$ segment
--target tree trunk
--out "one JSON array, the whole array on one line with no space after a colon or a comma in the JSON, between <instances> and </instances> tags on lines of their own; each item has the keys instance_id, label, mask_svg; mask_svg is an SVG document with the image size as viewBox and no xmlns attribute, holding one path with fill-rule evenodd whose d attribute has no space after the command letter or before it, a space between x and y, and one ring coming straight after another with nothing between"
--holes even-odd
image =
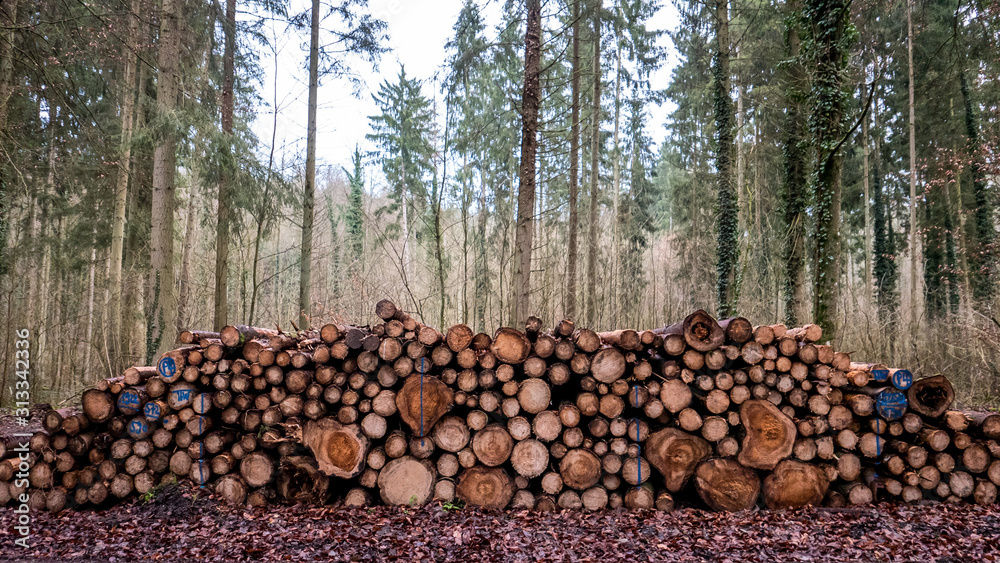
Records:
<instances>
[{"instance_id":1,"label":"tree trunk","mask_svg":"<svg viewBox=\"0 0 1000 563\"><path fill-rule=\"evenodd\" d=\"M805 11L813 15L812 28L816 66L812 96L814 102L809 126L814 132L817 159L814 185L815 219L813 289L813 309L814 321L821 326L828 339L833 340L836 336L836 324L838 317L841 243L840 234L841 198L843 153L841 147L844 131L845 96L843 91L844 69L846 64L844 36L849 24L849 3L839 0L833 2L806 0Z\"/></svg>"},{"instance_id":2,"label":"tree trunk","mask_svg":"<svg viewBox=\"0 0 1000 563\"><path fill-rule=\"evenodd\" d=\"M149 301L156 304L152 312L152 341L158 354L171 348L174 341L172 332L176 326L177 312L177 301L174 284L173 241L177 132L168 129L154 147L151 247L149 293ZM162 0L160 32L157 61L159 69L157 84L157 113L165 118L175 111L178 102L179 88L179 71L182 8L180 0Z\"/></svg>"},{"instance_id":3,"label":"tree trunk","mask_svg":"<svg viewBox=\"0 0 1000 563\"><path fill-rule=\"evenodd\" d=\"M722 318L735 313L736 281L738 214L736 196L732 180L733 131L732 126L732 101L730 95L730 52L728 0L716 0L716 52L713 58L712 70L714 78L713 94L714 98L714 116L717 134L716 155L716 178L719 208L717 218L718 240L717 253L717 313Z\"/></svg>"},{"instance_id":4,"label":"tree trunk","mask_svg":"<svg viewBox=\"0 0 1000 563\"><path fill-rule=\"evenodd\" d=\"M919 321L921 308L920 303L922 294L918 294L918 257L920 253L918 232L916 218L917 197L916 190L917 176L916 163L915 112L915 94L913 60L913 34L912 13L913 9L912 0L907 0L906 12L907 16L908 89L908 102L909 116L908 120L909 142L909 212L910 238L909 243L910 249L910 334L915 336L920 329Z\"/></svg>"},{"instance_id":5,"label":"tree trunk","mask_svg":"<svg viewBox=\"0 0 1000 563\"><path fill-rule=\"evenodd\" d=\"M588 324L593 328L598 328L598 319L596 297L598 280L597 275L597 229L599 218L598 210L599 202L599 180L601 104L600 96L601 88L601 36L602 0L596 0L593 17L594 17L593 41L594 49L593 74L593 91L591 123L591 147L590 192L587 259L587 298L586 307Z\"/></svg>"},{"instance_id":6,"label":"tree trunk","mask_svg":"<svg viewBox=\"0 0 1000 563\"><path fill-rule=\"evenodd\" d=\"M114 204L108 287L110 300L108 316L111 345L110 354L116 361L125 348L122 338L122 317L121 308L124 289L122 282L122 268L129 179L131 174L131 149L135 110L138 31L139 22L137 15L140 10L139 0L133 0L128 16L128 30L127 41L122 50L123 62L122 80L120 84L121 137L120 142L120 159L114 199Z\"/></svg>"},{"instance_id":7,"label":"tree trunk","mask_svg":"<svg viewBox=\"0 0 1000 563\"><path fill-rule=\"evenodd\" d=\"M191 261L195 243L197 226L196 215L196 206L198 191L197 171L193 169L190 174L193 180L190 184L190 192L188 196L188 203L186 213L186 221L182 252L182 258L179 285L178 314L177 327L179 331L185 329L190 321L189 312L191 277Z\"/></svg>"},{"instance_id":8,"label":"tree trunk","mask_svg":"<svg viewBox=\"0 0 1000 563\"><path fill-rule=\"evenodd\" d=\"M306 169L303 198L303 215L301 245L300 281L298 307L298 324L303 329L309 326L309 317L312 311L310 294L312 249L312 234L314 218L315 194L316 138L317 103L320 12L320 0L312 0L311 25L309 95L308 102L307 143Z\"/></svg>"},{"instance_id":9,"label":"tree trunk","mask_svg":"<svg viewBox=\"0 0 1000 563\"><path fill-rule=\"evenodd\" d=\"M217 216L214 312L214 330L220 330L228 323L228 268L232 198L231 194L232 182L236 165L233 152L234 70L236 24L236 0L226 0L226 7L224 61L224 79L221 97L221 124L223 135L224 155L219 183Z\"/></svg>"},{"instance_id":10,"label":"tree trunk","mask_svg":"<svg viewBox=\"0 0 1000 563\"><path fill-rule=\"evenodd\" d=\"M970 169L976 206L975 216L977 245L972 262L975 266L975 282L974 297L977 303L981 307L990 303L995 285L992 278L995 269L996 251L992 248L995 238L994 215L994 203L988 191L985 168L979 137L979 129L970 90L964 69L960 72L960 84L963 97L968 150L971 161Z\"/></svg>"},{"instance_id":11,"label":"tree trunk","mask_svg":"<svg viewBox=\"0 0 1000 563\"><path fill-rule=\"evenodd\" d=\"M0 0L0 131L6 131L9 112L8 104L14 88L13 73L15 28L16 30L18 0ZM8 190L7 163L5 158L0 164L0 275L5 274L9 268L7 252L7 233L10 220L10 212Z\"/></svg>"},{"instance_id":12,"label":"tree trunk","mask_svg":"<svg viewBox=\"0 0 1000 563\"><path fill-rule=\"evenodd\" d=\"M865 305L869 304L872 298L872 237L871 226L870 161L869 122L869 115L863 115L862 130L863 160L863 173L862 182L863 186L864 224L864 253ZM861 86L860 93L861 99L864 100L864 85Z\"/></svg>"},{"instance_id":13,"label":"tree trunk","mask_svg":"<svg viewBox=\"0 0 1000 563\"><path fill-rule=\"evenodd\" d=\"M579 157L580 147L580 18L580 0L573 0L572 11L572 34L571 121L570 154L569 205L569 217L567 251L566 297L564 315L568 318L575 318L577 305L577 276L578 230Z\"/></svg>"},{"instance_id":14,"label":"tree trunk","mask_svg":"<svg viewBox=\"0 0 1000 563\"><path fill-rule=\"evenodd\" d=\"M527 21L525 36L525 66L521 113L522 117L522 137L519 176L517 220L515 242L513 287L515 295L511 303L509 322L514 325L529 315L529 308L532 242L533 235L536 180L535 173L535 163L538 145L537 134L540 93L541 21L541 0L526 0Z\"/></svg>"}]
</instances>

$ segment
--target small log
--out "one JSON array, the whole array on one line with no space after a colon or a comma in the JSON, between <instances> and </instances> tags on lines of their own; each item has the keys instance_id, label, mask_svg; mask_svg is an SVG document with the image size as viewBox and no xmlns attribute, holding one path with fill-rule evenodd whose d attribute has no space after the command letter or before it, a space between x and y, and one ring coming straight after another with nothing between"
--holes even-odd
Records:
<instances>
[{"instance_id":1,"label":"small log","mask_svg":"<svg viewBox=\"0 0 1000 563\"><path fill-rule=\"evenodd\" d=\"M576 448L568 451L562 458L559 465L559 473L564 485L576 490L585 490L597 484L601 477L601 461L594 453L586 449Z\"/></svg>"},{"instance_id":2,"label":"small log","mask_svg":"<svg viewBox=\"0 0 1000 563\"><path fill-rule=\"evenodd\" d=\"M721 329L725 331L726 339L731 342L742 345L751 339L753 335L753 328L751 323L746 319L742 317L735 317L723 320L718 322Z\"/></svg>"},{"instance_id":3,"label":"small log","mask_svg":"<svg viewBox=\"0 0 1000 563\"><path fill-rule=\"evenodd\" d=\"M514 445L513 440L503 424L490 424L480 430L472 438L472 449L479 461L489 467L495 467L504 463L510 458Z\"/></svg>"},{"instance_id":4,"label":"small log","mask_svg":"<svg viewBox=\"0 0 1000 563\"><path fill-rule=\"evenodd\" d=\"M115 414L115 401L109 394L95 389L90 389L83 392L81 400L83 412L91 422L100 424L109 421ZM59 417L59 422L61 425L62 417L57 411L50 411L46 415L46 424L44 425L48 431L52 432L55 429L49 427L55 424L55 417ZM52 420L48 420L51 415Z\"/></svg>"}]
</instances>

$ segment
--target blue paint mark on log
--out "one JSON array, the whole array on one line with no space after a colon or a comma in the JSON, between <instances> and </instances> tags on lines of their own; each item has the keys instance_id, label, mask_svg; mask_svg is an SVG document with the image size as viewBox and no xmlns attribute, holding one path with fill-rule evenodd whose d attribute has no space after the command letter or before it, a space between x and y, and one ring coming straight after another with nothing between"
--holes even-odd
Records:
<instances>
[{"instance_id":1,"label":"blue paint mark on log","mask_svg":"<svg viewBox=\"0 0 1000 563\"><path fill-rule=\"evenodd\" d=\"M871 370L872 379L877 382L886 382L889 378L889 370L885 369L881 369L877 370Z\"/></svg>"},{"instance_id":2,"label":"blue paint mark on log","mask_svg":"<svg viewBox=\"0 0 1000 563\"><path fill-rule=\"evenodd\" d=\"M145 420L138 418L131 420L128 426L128 432L130 436L136 439L143 439L148 433L148 425Z\"/></svg>"},{"instance_id":3,"label":"blue paint mark on log","mask_svg":"<svg viewBox=\"0 0 1000 563\"><path fill-rule=\"evenodd\" d=\"M876 399L876 408L880 416L888 421L896 420L902 417L905 412L908 405L907 399L905 395L896 389L885 389L879 393Z\"/></svg>"},{"instance_id":4,"label":"blue paint mark on log","mask_svg":"<svg viewBox=\"0 0 1000 563\"><path fill-rule=\"evenodd\" d=\"M147 402L143 409L144 414L147 420L151 422L155 422L159 420L162 416L162 410L159 405L155 402Z\"/></svg>"},{"instance_id":5,"label":"blue paint mark on log","mask_svg":"<svg viewBox=\"0 0 1000 563\"><path fill-rule=\"evenodd\" d=\"M119 395L117 403L119 410L124 414L129 415L136 414L139 410L141 406L139 393L133 389L127 389Z\"/></svg>"},{"instance_id":6,"label":"blue paint mark on log","mask_svg":"<svg viewBox=\"0 0 1000 563\"><path fill-rule=\"evenodd\" d=\"M168 356L165 356L158 361L157 370L160 375L166 379L171 380L174 378L177 373L177 369L176 364L173 358Z\"/></svg>"},{"instance_id":7,"label":"blue paint mark on log","mask_svg":"<svg viewBox=\"0 0 1000 563\"><path fill-rule=\"evenodd\" d=\"M908 389L912 385L913 377L909 370L901 369L893 371L891 379L892 379L892 384L898 389L904 391Z\"/></svg>"},{"instance_id":8,"label":"blue paint mark on log","mask_svg":"<svg viewBox=\"0 0 1000 563\"><path fill-rule=\"evenodd\" d=\"M190 389L176 389L171 391L171 393L174 399L179 402L185 402L191 399L191 393L192 393Z\"/></svg>"}]
</instances>

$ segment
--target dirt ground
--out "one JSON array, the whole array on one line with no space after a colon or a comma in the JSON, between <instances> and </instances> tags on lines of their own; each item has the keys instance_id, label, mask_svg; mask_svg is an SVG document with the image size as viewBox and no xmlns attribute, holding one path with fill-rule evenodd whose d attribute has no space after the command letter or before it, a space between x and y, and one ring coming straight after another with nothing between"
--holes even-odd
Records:
<instances>
[{"instance_id":1,"label":"dirt ground","mask_svg":"<svg viewBox=\"0 0 1000 563\"><path fill-rule=\"evenodd\" d=\"M0 561L411 561L514 562L585 561L744 562L872 562L955 563L1000 561L1000 507L934 504L902 506L890 505L853 509L813 509L719 514L687 509L669 513L621 511L544 513L524 512L488 513L469 508L455 509L437 505L416 509L391 508L349 509L337 507L279 507L252 509L223 506L196 490L173 487L147 502L136 500L104 511L65 511L61 514L33 513L29 550L14 545L14 513L8 506L0 515Z\"/></svg>"}]
</instances>

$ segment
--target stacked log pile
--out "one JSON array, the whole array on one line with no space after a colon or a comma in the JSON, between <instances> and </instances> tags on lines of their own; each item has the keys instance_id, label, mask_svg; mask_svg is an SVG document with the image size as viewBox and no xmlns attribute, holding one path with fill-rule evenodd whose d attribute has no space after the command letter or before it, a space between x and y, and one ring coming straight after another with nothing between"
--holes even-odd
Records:
<instances>
[{"instance_id":1,"label":"stacked log pile","mask_svg":"<svg viewBox=\"0 0 1000 563\"><path fill-rule=\"evenodd\" d=\"M33 509L97 506L152 491L161 484L184 478L231 502L261 506L273 502L416 505L457 501L495 509L650 508L669 510L678 505L706 506L716 510L740 510L762 504L768 508L861 505L884 499L994 502L1000 480L1000 415L949 410L955 393L944 376L914 380L909 371L857 361L823 343L819 326L753 325L741 317L718 322L700 310L680 322L656 330L595 332L563 319L548 331L532 316L523 331L504 327L491 336L458 324L443 331L421 324L386 300L375 307L381 323L368 327L328 324L318 329L293 332L231 325L219 332L183 332L180 347L164 355L155 367L135 367L84 392L80 411L50 411L24 448L0 444L0 504L26 502Z\"/></svg>"}]
</instances>

